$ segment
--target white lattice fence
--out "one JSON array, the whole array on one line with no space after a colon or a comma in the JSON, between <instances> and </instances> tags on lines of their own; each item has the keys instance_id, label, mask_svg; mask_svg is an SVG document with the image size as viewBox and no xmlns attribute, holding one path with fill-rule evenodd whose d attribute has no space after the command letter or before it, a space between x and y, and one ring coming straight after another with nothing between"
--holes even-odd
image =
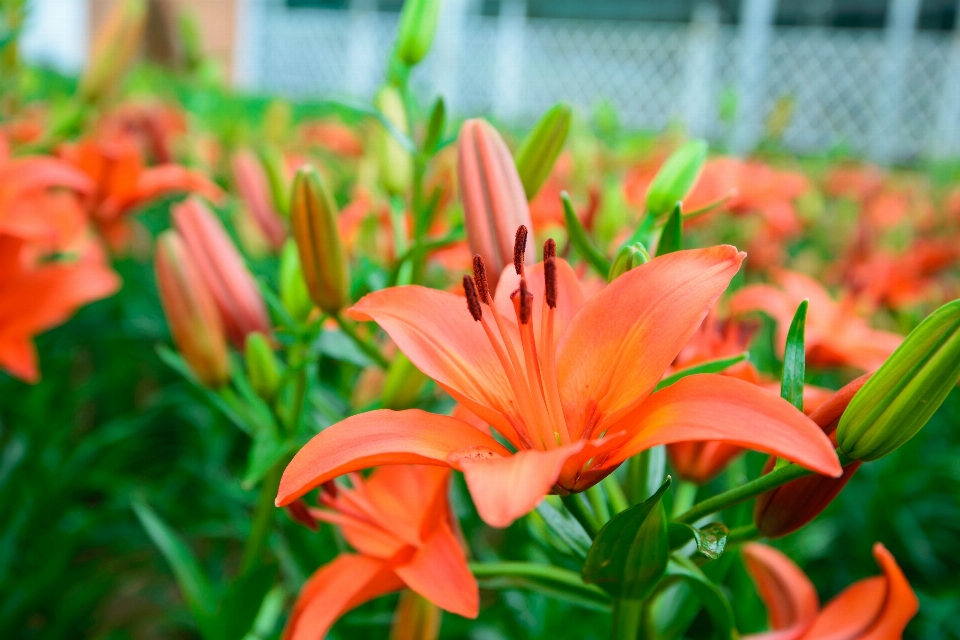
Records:
<instances>
[{"instance_id":1,"label":"white lattice fence","mask_svg":"<svg viewBox=\"0 0 960 640\"><path fill-rule=\"evenodd\" d=\"M414 75L415 88L425 96L442 92L455 114L468 115L492 113L519 123L529 122L556 101L565 100L586 109L603 99L613 102L628 125L656 129L678 121L686 123L694 133L715 139L726 132L718 118L718 99L723 88L753 92L755 109L738 114L754 132L779 96L792 95L797 106L784 138L792 149L817 152L842 142L859 153L891 160L906 159L920 155L960 155L960 80L949 35L918 33L910 40L907 58L892 65L883 31L779 28L772 31L756 85L744 87L745 65L756 62L739 56L742 33L738 28L713 24L659 24L516 18L506 27L503 19L463 13L455 23L445 16L434 50ZM370 96L383 77L385 61L395 33L397 15L375 12L290 9L273 0L256 3L251 79L255 88L300 97L339 95Z\"/></svg>"}]
</instances>

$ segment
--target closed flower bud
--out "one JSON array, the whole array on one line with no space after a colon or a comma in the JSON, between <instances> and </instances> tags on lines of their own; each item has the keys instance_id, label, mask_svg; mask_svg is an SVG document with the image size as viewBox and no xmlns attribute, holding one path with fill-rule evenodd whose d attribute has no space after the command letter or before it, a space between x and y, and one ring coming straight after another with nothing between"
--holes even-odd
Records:
<instances>
[{"instance_id":1,"label":"closed flower bud","mask_svg":"<svg viewBox=\"0 0 960 640\"><path fill-rule=\"evenodd\" d=\"M298 252L295 242L291 240L285 244L281 254L279 270L279 294L281 302L289 314L297 321L302 323L307 320L314 307L305 283L299 260Z\"/></svg>"},{"instance_id":2,"label":"closed flower bud","mask_svg":"<svg viewBox=\"0 0 960 640\"><path fill-rule=\"evenodd\" d=\"M532 200L550 173L562 149L570 128L572 112L570 106L560 102L545 113L524 140L516 154L516 166L528 201Z\"/></svg>"},{"instance_id":3,"label":"closed flower bud","mask_svg":"<svg viewBox=\"0 0 960 640\"><path fill-rule=\"evenodd\" d=\"M407 66L413 66L420 62L428 53L434 39L439 17L441 5L441 0L405 0L401 13L397 39L397 55Z\"/></svg>"},{"instance_id":4,"label":"closed flower bud","mask_svg":"<svg viewBox=\"0 0 960 640\"><path fill-rule=\"evenodd\" d=\"M707 144L701 140L693 140L683 145L672 154L660 168L649 187L646 198L646 211L656 217L665 215L672 210L677 201L683 200L697 181L707 156Z\"/></svg>"},{"instance_id":5,"label":"closed flower bud","mask_svg":"<svg viewBox=\"0 0 960 640\"><path fill-rule=\"evenodd\" d=\"M518 226L523 225L532 230L531 218L525 193L510 151L496 130L482 119L471 119L462 124L458 141L458 174L468 242L472 253L478 254L483 258L491 290L495 289L496 283L503 269L513 261L514 243ZM532 242L527 242L524 261L530 265L536 262Z\"/></svg>"},{"instance_id":6,"label":"closed flower bud","mask_svg":"<svg viewBox=\"0 0 960 640\"><path fill-rule=\"evenodd\" d=\"M212 294L230 341L238 349L243 349L247 334L255 331L269 335L271 331L270 321L259 288L244 263L243 259L217 217L198 198L191 198L173 209L174 226L180 234L201 277Z\"/></svg>"},{"instance_id":7,"label":"closed flower bud","mask_svg":"<svg viewBox=\"0 0 960 640\"><path fill-rule=\"evenodd\" d=\"M622 247L618 252L611 264L611 268L608 277L608 281L611 282L625 273L649 261L651 257L642 243L638 242L633 244Z\"/></svg>"},{"instance_id":8,"label":"closed flower bud","mask_svg":"<svg viewBox=\"0 0 960 640\"><path fill-rule=\"evenodd\" d=\"M402 194L411 183L413 172L413 159L411 155L390 132L381 126L378 130L378 143L377 147L381 178L384 188L392 195ZM396 130L404 134L410 134L402 99L399 89L391 85L385 85L377 94L375 104L377 108Z\"/></svg>"},{"instance_id":9,"label":"closed flower bud","mask_svg":"<svg viewBox=\"0 0 960 640\"><path fill-rule=\"evenodd\" d=\"M268 340L263 334L254 332L247 335L244 354L246 363L247 374L251 387L258 396L268 402L272 402L275 398L280 385L281 377L280 368L273 350Z\"/></svg>"},{"instance_id":10,"label":"closed flower bud","mask_svg":"<svg viewBox=\"0 0 960 640\"><path fill-rule=\"evenodd\" d=\"M427 379L426 375L414 366L407 357L399 352L392 360L384 381L381 396L381 403L383 407L395 410L407 409L413 407Z\"/></svg>"},{"instance_id":11,"label":"closed flower bud","mask_svg":"<svg viewBox=\"0 0 960 640\"><path fill-rule=\"evenodd\" d=\"M175 343L181 355L197 377L205 385L214 389L224 385L230 378L228 353L224 329L211 293L204 282L181 237L175 231L169 230L158 236L154 267L161 302Z\"/></svg>"},{"instance_id":12,"label":"closed flower bud","mask_svg":"<svg viewBox=\"0 0 960 640\"><path fill-rule=\"evenodd\" d=\"M146 0L119 0L115 4L95 38L89 63L80 80L79 92L84 99L92 101L99 100L113 88L132 61L140 44L147 14Z\"/></svg>"},{"instance_id":13,"label":"closed flower bud","mask_svg":"<svg viewBox=\"0 0 960 640\"><path fill-rule=\"evenodd\" d=\"M319 172L311 166L306 165L298 171L294 181L291 202L291 226L298 250L303 277L312 300L324 311L335 314L347 303L349 282L348 269L337 223L338 211L332 195Z\"/></svg>"},{"instance_id":14,"label":"closed flower bud","mask_svg":"<svg viewBox=\"0 0 960 640\"><path fill-rule=\"evenodd\" d=\"M414 591L407 589L402 592L394 614L393 622L390 634L390 640L436 640L439 636L442 612L436 605Z\"/></svg>"},{"instance_id":15,"label":"closed flower bud","mask_svg":"<svg viewBox=\"0 0 960 640\"><path fill-rule=\"evenodd\" d=\"M246 208L257 227L273 250L280 250L287 236L282 219L274 207L270 185L263 167L254 153L248 150L241 150L234 155L231 161L234 181Z\"/></svg>"},{"instance_id":16,"label":"closed flower bud","mask_svg":"<svg viewBox=\"0 0 960 640\"><path fill-rule=\"evenodd\" d=\"M859 460L843 466L843 474L837 478L816 475L804 477L762 494L757 498L754 509L754 522L761 535L771 538L781 537L799 529L809 523L831 503L846 485L860 466ZM835 438L837 426L857 393L872 375L866 374L844 386L823 404L810 414L810 419L817 423L831 439ZM772 471L776 462L776 458L769 458L764 473Z\"/></svg>"},{"instance_id":17,"label":"closed flower bud","mask_svg":"<svg viewBox=\"0 0 960 640\"><path fill-rule=\"evenodd\" d=\"M960 299L939 308L916 327L878 369L870 380L851 402L837 429L837 442L841 451L852 459L864 461L874 460L893 452L916 434L936 411L960 379Z\"/></svg>"}]
</instances>

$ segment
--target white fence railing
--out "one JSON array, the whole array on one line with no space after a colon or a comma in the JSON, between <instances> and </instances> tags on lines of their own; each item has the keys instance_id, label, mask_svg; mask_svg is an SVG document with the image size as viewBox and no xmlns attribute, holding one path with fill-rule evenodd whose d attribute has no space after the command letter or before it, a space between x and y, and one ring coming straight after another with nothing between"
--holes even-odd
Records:
<instances>
[{"instance_id":1,"label":"white fence railing","mask_svg":"<svg viewBox=\"0 0 960 640\"><path fill-rule=\"evenodd\" d=\"M435 47L414 77L415 87L426 96L441 92L453 112L462 115L493 113L508 121L527 123L556 101L566 100L582 108L591 108L600 100L610 100L626 125L656 129L681 121L692 133L715 140L725 136L735 149L748 150L762 135L764 119L777 99L792 96L796 108L783 140L799 152L820 151L839 144L877 160L896 161L922 156L960 156L960 40L946 33L864 30L764 27L763 17L736 27L717 24L716 11L698 11L690 25L527 18L522 11L503 10L498 18L470 13L471 0L447 0ZM397 15L354 8L350 10L290 9L278 0L247 0L247 33L239 34L248 49L245 75L253 88L300 97L339 95L370 96L384 77L384 66L396 29ZM720 95L729 89L739 97L735 123L723 123L719 116Z\"/></svg>"}]
</instances>

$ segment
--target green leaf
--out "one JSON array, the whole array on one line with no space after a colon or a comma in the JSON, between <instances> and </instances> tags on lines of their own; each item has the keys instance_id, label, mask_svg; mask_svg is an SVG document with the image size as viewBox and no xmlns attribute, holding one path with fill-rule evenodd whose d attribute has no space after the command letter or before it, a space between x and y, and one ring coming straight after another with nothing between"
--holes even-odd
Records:
<instances>
[{"instance_id":1,"label":"green leaf","mask_svg":"<svg viewBox=\"0 0 960 640\"><path fill-rule=\"evenodd\" d=\"M670 548L674 550L681 548L692 539L696 542L698 552L710 559L717 559L723 554L729 531L727 527L721 523L711 523L700 528L685 523L671 522L668 527L668 533Z\"/></svg>"},{"instance_id":2,"label":"green leaf","mask_svg":"<svg viewBox=\"0 0 960 640\"><path fill-rule=\"evenodd\" d=\"M805 342L804 337L808 300L804 299L799 305L789 328L785 344L783 369L781 383L781 396L795 406L798 410L803 411L803 396L805 376Z\"/></svg>"},{"instance_id":3,"label":"green leaf","mask_svg":"<svg viewBox=\"0 0 960 640\"><path fill-rule=\"evenodd\" d=\"M852 459L868 461L883 457L900 447L917 433L937 410L960 379L960 299L941 306L918 325L855 395L841 418L837 430L837 438L840 450Z\"/></svg>"},{"instance_id":4,"label":"green leaf","mask_svg":"<svg viewBox=\"0 0 960 640\"><path fill-rule=\"evenodd\" d=\"M574 572L554 566L524 562L499 562L495 563L471 563L470 568L482 588L496 590L520 588L529 590L572 603L585 608L602 611L610 611L610 599L602 589L584 582L580 575Z\"/></svg>"},{"instance_id":5,"label":"green leaf","mask_svg":"<svg viewBox=\"0 0 960 640\"><path fill-rule=\"evenodd\" d=\"M585 581L599 586L616 599L629 600L642 600L650 594L663 575L667 565L669 550L666 515L661 499L671 482L669 475L660 488L651 498L615 516L599 531L588 553L583 569L583 576Z\"/></svg>"},{"instance_id":6,"label":"green leaf","mask_svg":"<svg viewBox=\"0 0 960 640\"><path fill-rule=\"evenodd\" d=\"M347 362L362 367L366 367L374 364L370 357L366 354L342 331L323 331L311 348L312 352L321 354L342 362Z\"/></svg>"},{"instance_id":7,"label":"green leaf","mask_svg":"<svg viewBox=\"0 0 960 640\"><path fill-rule=\"evenodd\" d=\"M250 570L236 578L221 601L215 619L216 635L222 640L232 640L244 637L254 629L254 625L266 597L275 584L277 572L275 567L261 565Z\"/></svg>"},{"instance_id":8,"label":"green leaf","mask_svg":"<svg viewBox=\"0 0 960 640\"><path fill-rule=\"evenodd\" d=\"M657 217L664 215L672 209L677 201L683 200L694 185L699 176L707 157L707 143L701 140L693 140L680 147L666 160L654 178L648 190L646 201L646 211Z\"/></svg>"},{"instance_id":9,"label":"green leaf","mask_svg":"<svg viewBox=\"0 0 960 640\"><path fill-rule=\"evenodd\" d=\"M685 377L692 375L706 373L718 373L724 371L730 367L747 359L749 355L748 351L734 356L708 361L682 370L664 379L656 386L655 390L660 390L673 384Z\"/></svg>"},{"instance_id":10,"label":"green leaf","mask_svg":"<svg viewBox=\"0 0 960 640\"><path fill-rule=\"evenodd\" d=\"M604 255L593 245L580 221L566 192L562 192L561 197L563 204L565 221L570 242L578 252L601 276L606 277L610 272L610 263Z\"/></svg>"},{"instance_id":11,"label":"green leaf","mask_svg":"<svg viewBox=\"0 0 960 640\"><path fill-rule=\"evenodd\" d=\"M435 152L442 136L446 125L446 112L445 103L442 97L438 97L433 106L427 127L423 143L423 153L430 155Z\"/></svg>"},{"instance_id":12,"label":"green leaf","mask_svg":"<svg viewBox=\"0 0 960 640\"><path fill-rule=\"evenodd\" d=\"M147 534L168 562L187 605L204 638L215 638L217 635L211 621L217 607L216 597L189 548L149 506L141 497L134 497L131 501L131 505L136 515Z\"/></svg>"},{"instance_id":13,"label":"green leaf","mask_svg":"<svg viewBox=\"0 0 960 640\"><path fill-rule=\"evenodd\" d=\"M279 442L273 435L265 434L256 437L250 448L247 467L240 486L245 490L251 490L285 455L292 454L297 445L292 442Z\"/></svg>"},{"instance_id":14,"label":"green leaf","mask_svg":"<svg viewBox=\"0 0 960 640\"><path fill-rule=\"evenodd\" d=\"M678 200L672 210L663 229L657 249L657 256L661 256L670 253L682 250L683 246L683 224L682 203Z\"/></svg>"},{"instance_id":15,"label":"green leaf","mask_svg":"<svg viewBox=\"0 0 960 640\"><path fill-rule=\"evenodd\" d=\"M585 559L592 543L592 539L583 527L575 518L565 511L561 511L553 507L548 501L544 499L537 508L537 513L541 516L548 526L571 550L581 560Z\"/></svg>"},{"instance_id":16,"label":"green leaf","mask_svg":"<svg viewBox=\"0 0 960 640\"><path fill-rule=\"evenodd\" d=\"M273 635L284 609L284 602L287 594L281 585L276 585L265 595L249 633L242 640L264 640Z\"/></svg>"},{"instance_id":17,"label":"green leaf","mask_svg":"<svg viewBox=\"0 0 960 640\"><path fill-rule=\"evenodd\" d=\"M684 582L700 600L711 620L713 629L717 637L723 640L733 640L738 637L735 626L735 621L732 608L720 588L714 583L690 560L674 555L670 559L665 573L668 578L676 578Z\"/></svg>"},{"instance_id":18,"label":"green leaf","mask_svg":"<svg viewBox=\"0 0 960 640\"><path fill-rule=\"evenodd\" d=\"M532 200L550 173L561 152L569 131L571 122L571 107L565 103L558 103L549 109L538 121L521 144L516 154L515 163L519 175L528 201Z\"/></svg>"}]
</instances>

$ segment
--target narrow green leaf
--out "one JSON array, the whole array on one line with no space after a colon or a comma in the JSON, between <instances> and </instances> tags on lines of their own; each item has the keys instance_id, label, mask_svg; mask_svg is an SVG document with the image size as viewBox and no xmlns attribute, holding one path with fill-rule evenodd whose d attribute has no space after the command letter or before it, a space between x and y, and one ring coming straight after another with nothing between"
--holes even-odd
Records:
<instances>
[{"instance_id":1,"label":"narrow green leaf","mask_svg":"<svg viewBox=\"0 0 960 640\"><path fill-rule=\"evenodd\" d=\"M781 383L781 396L801 411L803 411L803 396L805 376L805 341L804 337L808 300L804 299L799 305L789 328L785 344L783 369Z\"/></svg>"},{"instance_id":2,"label":"narrow green leaf","mask_svg":"<svg viewBox=\"0 0 960 640\"><path fill-rule=\"evenodd\" d=\"M565 103L558 103L549 109L538 121L521 144L516 154L515 164L523 186L527 200L532 200L550 173L561 152L569 131L571 122L571 107Z\"/></svg>"},{"instance_id":3,"label":"narrow green leaf","mask_svg":"<svg viewBox=\"0 0 960 640\"><path fill-rule=\"evenodd\" d=\"M237 577L233 582L219 605L215 620L217 634L221 640L232 640L244 637L254 629L255 622L268 594L275 584L277 572L275 567L261 565Z\"/></svg>"},{"instance_id":4,"label":"narrow green leaf","mask_svg":"<svg viewBox=\"0 0 960 640\"><path fill-rule=\"evenodd\" d=\"M580 523L572 516L553 507L548 501L544 499L537 508L537 512L541 516L548 526L571 550L581 560L585 559L592 543L592 539Z\"/></svg>"},{"instance_id":5,"label":"narrow green leaf","mask_svg":"<svg viewBox=\"0 0 960 640\"><path fill-rule=\"evenodd\" d=\"M297 444L290 442L279 442L273 435L265 434L256 437L250 448L247 467L240 486L245 490L250 490L286 455L293 453Z\"/></svg>"},{"instance_id":6,"label":"narrow green leaf","mask_svg":"<svg viewBox=\"0 0 960 640\"><path fill-rule=\"evenodd\" d=\"M696 182L706 160L708 148L706 142L699 140L692 140L679 148L667 159L655 176L647 192L646 211L655 216L659 217L669 212L676 202L684 199Z\"/></svg>"},{"instance_id":7,"label":"narrow green leaf","mask_svg":"<svg viewBox=\"0 0 960 640\"><path fill-rule=\"evenodd\" d=\"M286 597L286 592L280 584L271 589L263 599L250 631L242 640L265 640L273 635L284 609L284 604Z\"/></svg>"},{"instance_id":8,"label":"narrow green leaf","mask_svg":"<svg viewBox=\"0 0 960 640\"><path fill-rule=\"evenodd\" d=\"M423 153L430 155L435 152L442 136L446 125L446 110L445 103L442 97L438 97L433 106L427 127L423 143Z\"/></svg>"},{"instance_id":9,"label":"narrow green leaf","mask_svg":"<svg viewBox=\"0 0 960 640\"><path fill-rule=\"evenodd\" d=\"M682 250L683 246L683 223L682 204L679 200L674 206L663 229L657 249L657 256L661 256L670 253Z\"/></svg>"},{"instance_id":10,"label":"narrow green leaf","mask_svg":"<svg viewBox=\"0 0 960 640\"><path fill-rule=\"evenodd\" d=\"M666 569L666 576L680 579L687 585L700 600L707 612L713 624L713 629L717 637L723 640L733 640L738 637L735 625L735 619L730 604L719 587L708 578L691 560L674 555L670 559Z\"/></svg>"},{"instance_id":11,"label":"narrow green leaf","mask_svg":"<svg viewBox=\"0 0 960 640\"><path fill-rule=\"evenodd\" d=\"M499 562L495 563L471 563L470 568L482 588L496 590L520 588L529 590L569 602L588 609L603 611L610 611L610 599L602 589L584 582L580 575L574 572L554 566L524 562Z\"/></svg>"},{"instance_id":12,"label":"narrow green leaf","mask_svg":"<svg viewBox=\"0 0 960 640\"><path fill-rule=\"evenodd\" d=\"M598 585L614 598L621 600L642 600L650 594L663 575L668 562L669 546L666 515L661 499L671 482L669 475L658 491L646 501L622 512L610 520L598 533L588 553L582 572L585 582Z\"/></svg>"},{"instance_id":13,"label":"narrow green leaf","mask_svg":"<svg viewBox=\"0 0 960 640\"><path fill-rule=\"evenodd\" d=\"M710 559L716 559L721 556L725 548L729 531L727 527L721 523L711 523L700 528L685 523L671 522L668 527L668 533L670 548L674 550L681 548L692 539L696 542L698 552Z\"/></svg>"},{"instance_id":14,"label":"narrow green leaf","mask_svg":"<svg viewBox=\"0 0 960 640\"><path fill-rule=\"evenodd\" d=\"M747 359L750 352L744 352L735 356L713 360L701 363L682 370L664 379L656 386L655 390L660 390L673 384L683 378L691 375L707 373L719 373Z\"/></svg>"},{"instance_id":15,"label":"narrow green leaf","mask_svg":"<svg viewBox=\"0 0 960 640\"><path fill-rule=\"evenodd\" d=\"M186 603L204 638L212 638L216 635L210 623L211 619L217 608L217 600L199 565L190 550L174 531L157 515L141 497L134 497L131 501L131 505L143 528L169 564Z\"/></svg>"},{"instance_id":16,"label":"narrow green leaf","mask_svg":"<svg viewBox=\"0 0 960 640\"><path fill-rule=\"evenodd\" d=\"M569 196L566 192L562 192L561 197L563 204L565 221L570 241L579 254L602 276L606 277L610 272L610 262L591 242L574 209Z\"/></svg>"}]
</instances>

